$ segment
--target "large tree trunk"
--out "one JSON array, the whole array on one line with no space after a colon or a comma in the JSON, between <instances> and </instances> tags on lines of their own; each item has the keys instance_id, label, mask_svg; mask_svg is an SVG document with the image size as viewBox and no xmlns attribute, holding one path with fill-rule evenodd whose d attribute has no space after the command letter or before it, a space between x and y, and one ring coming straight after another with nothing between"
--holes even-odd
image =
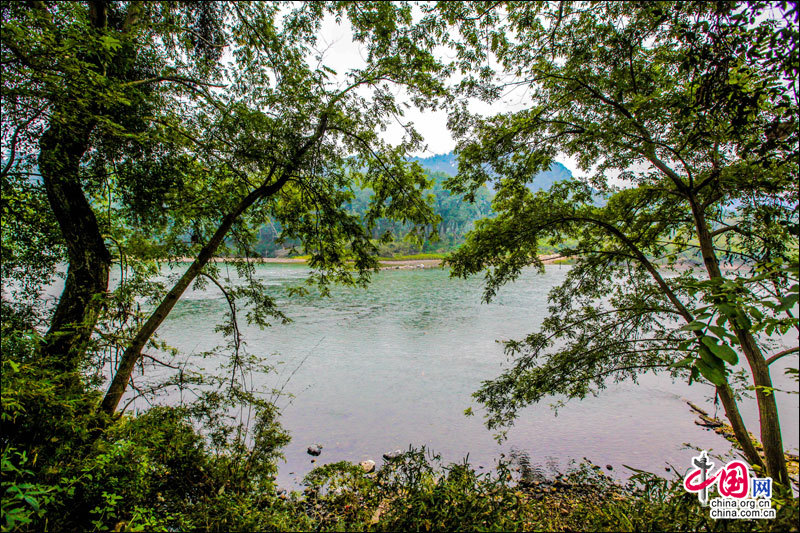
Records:
<instances>
[{"instance_id":1,"label":"large tree trunk","mask_svg":"<svg viewBox=\"0 0 800 533\"><path fill-rule=\"evenodd\" d=\"M750 367L759 410L760 433L768 475L778 482L788 487L790 482L784 453L777 406L768 367L765 359L755 340L749 331L732 322L732 327ZM698 233L698 238L705 266L711 279L723 278L714 249L713 241L706 222L705 215L695 199L691 197L690 201Z\"/></svg>"},{"instance_id":2,"label":"large tree trunk","mask_svg":"<svg viewBox=\"0 0 800 533\"><path fill-rule=\"evenodd\" d=\"M749 331L738 327L733 328L740 342L749 364L753 378L758 406L761 429L761 438L767 465L767 472L776 481L788 487L790 482L783 448L780 424L775 396L768 367L761 351Z\"/></svg>"},{"instance_id":3,"label":"large tree trunk","mask_svg":"<svg viewBox=\"0 0 800 533\"><path fill-rule=\"evenodd\" d=\"M79 174L80 162L89 147L89 140L96 121L86 115L82 116L74 111L57 106L48 128L39 139L38 167L44 183L49 203L65 241L69 265L64 288L53 315L42 349L42 354L52 368L70 374L72 384L77 384L77 375L103 305L108 285L111 256L106 246L95 215L84 194ZM108 1L103 0L89 1L89 17L93 26L99 30L105 29L107 22ZM51 16L46 5L40 1L31 5L50 21Z\"/></svg>"},{"instance_id":4,"label":"large tree trunk","mask_svg":"<svg viewBox=\"0 0 800 533\"><path fill-rule=\"evenodd\" d=\"M63 372L76 372L79 368L102 306L104 295L107 289L111 257L106 247L94 213L85 196L80 182L79 171L80 160L87 149L93 124L88 122L59 123L55 118L40 139L40 152L38 163L49 202L66 243L69 265L65 286L54 313L49 330L46 335L42 353L54 368Z\"/></svg>"}]
</instances>

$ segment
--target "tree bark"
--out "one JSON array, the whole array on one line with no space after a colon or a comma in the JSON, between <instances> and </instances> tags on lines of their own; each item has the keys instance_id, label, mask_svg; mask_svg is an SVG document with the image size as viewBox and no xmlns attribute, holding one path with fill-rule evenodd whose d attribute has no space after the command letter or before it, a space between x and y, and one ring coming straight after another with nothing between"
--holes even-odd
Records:
<instances>
[{"instance_id":1,"label":"tree bark","mask_svg":"<svg viewBox=\"0 0 800 533\"><path fill-rule=\"evenodd\" d=\"M758 405L761 430L761 439L764 450L768 474L777 482L787 487L790 486L790 481L784 453L779 417L771 378L765 358L752 335L748 330L738 327L733 327L734 331L741 343L742 349L746 356L751 370Z\"/></svg>"},{"instance_id":2,"label":"tree bark","mask_svg":"<svg viewBox=\"0 0 800 533\"><path fill-rule=\"evenodd\" d=\"M727 384L720 386L716 386L716 392L723 406L727 418L730 423L737 441L750 464L754 466L758 466L762 472L766 471L764 461L754 445L743 421L730 386Z\"/></svg>"},{"instance_id":3,"label":"tree bark","mask_svg":"<svg viewBox=\"0 0 800 533\"><path fill-rule=\"evenodd\" d=\"M790 482L783 448L779 417L770 375L766 360L751 333L731 319L731 324L750 367L759 410L760 434L766 462L767 472L776 482L788 487ZM708 228L704 212L693 195L689 199L695 221L701 251L706 269L711 279L723 279L713 245L713 240Z\"/></svg>"},{"instance_id":4,"label":"tree bark","mask_svg":"<svg viewBox=\"0 0 800 533\"><path fill-rule=\"evenodd\" d=\"M90 136L96 124L94 119L77 111L57 106L48 127L39 140L38 166L50 205L65 241L69 265L64 287L45 337L41 353L51 367L58 371L72 374L71 384L77 384L77 374L104 302L104 297L108 287L109 273L112 258L106 246L95 215L84 193L79 175L80 161L90 146ZM91 24L98 30L104 30L107 24L108 4L106 0L89 1L88 13ZM52 22L47 6L40 2L35 2L32 7L39 10ZM95 113L100 106L90 105Z\"/></svg>"},{"instance_id":5,"label":"tree bark","mask_svg":"<svg viewBox=\"0 0 800 533\"><path fill-rule=\"evenodd\" d=\"M62 372L74 372L78 370L103 304L103 297L107 289L111 257L102 237L95 215L84 194L80 183L79 170L80 160L88 148L90 134L94 124L90 122L61 123L54 120L40 139L39 170L42 176L49 203L65 240L69 264L65 286L57 305L48 331L45 337L42 353L53 367Z\"/></svg>"}]
</instances>

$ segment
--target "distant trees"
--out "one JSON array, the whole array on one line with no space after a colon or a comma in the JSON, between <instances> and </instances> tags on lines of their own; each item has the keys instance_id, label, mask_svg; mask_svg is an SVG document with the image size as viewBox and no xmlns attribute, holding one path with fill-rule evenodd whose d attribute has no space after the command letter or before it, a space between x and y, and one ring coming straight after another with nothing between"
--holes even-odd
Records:
<instances>
[{"instance_id":1,"label":"distant trees","mask_svg":"<svg viewBox=\"0 0 800 533\"><path fill-rule=\"evenodd\" d=\"M435 226L438 232L435 242L428 241L419 243L418 247L441 245L439 246L451 247L461 243L465 235L476 220L490 216L492 194L487 187L478 188L473 201L466 201L463 194L454 193L445 187L445 182L452 177L452 174L439 171L430 171L426 173L431 182L431 186L423 191L423 194L430 197L432 209L438 220ZM385 236L395 241L401 241L411 229L410 225L387 219L378 219L371 229L372 238L378 240ZM366 220L369 202L374 192L370 189L355 191L355 196L350 203L350 209L352 213ZM434 230L433 222L429 229Z\"/></svg>"},{"instance_id":2,"label":"distant trees","mask_svg":"<svg viewBox=\"0 0 800 533\"><path fill-rule=\"evenodd\" d=\"M491 99L510 87L523 88L531 103L525 110L482 118L457 107L451 122L460 138L460 174L449 184L457 191L469 193L489 182L495 183L494 218L478 222L464 245L448 259L455 275L466 276L486 270L486 299L492 298L500 286L515 279L526 265L542 266L536 255L541 244L548 243L577 259L563 284L550 293L550 314L539 331L506 345L515 362L501 376L485 383L475 396L487 407L490 428L510 424L520 408L554 394L578 399L604 388L605 383L659 370L713 384L747 460L782 484L789 485L769 364L799 350L780 346L783 333L800 331L795 311L798 300L798 13L796 3L677 2L673 3L597 2L505 3L494 4L444 4L426 20L430 29L453 43L463 67L474 73L460 84L464 93ZM741 356L746 363L748 379L758 401L763 458L754 447L739 413L731 378ZM573 156L590 176L589 183L568 182L534 194L524 185L559 153ZM695 254L703 270L681 269L678 254ZM606 206L593 205L591 187L608 195ZM500 77L486 66L496 61Z\"/></svg>"}]
</instances>

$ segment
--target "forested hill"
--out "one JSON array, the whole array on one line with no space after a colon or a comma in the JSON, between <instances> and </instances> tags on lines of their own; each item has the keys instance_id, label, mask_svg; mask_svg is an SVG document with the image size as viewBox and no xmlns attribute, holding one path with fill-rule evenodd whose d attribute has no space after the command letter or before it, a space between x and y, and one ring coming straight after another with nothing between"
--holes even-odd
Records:
<instances>
[{"instance_id":1,"label":"forested hill","mask_svg":"<svg viewBox=\"0 0 800 533\"><path fill-rule=\"evenodd\" d=\"M467 232L471 230L476 220L493 216L491 204L494 193L492 188L484 186L477 191L474 202L467 202L462 195L452 194L445 186L446 180L457 173L458 164L457 157L453 152L422 158L411 158L422 166L433 180L432 188L425 192L432 194L434 199L434 211L441 219L438 226L439 234L438 240L425 242L421 247L402 240L409 230L409 225L389 220L380 220L372 230L372 236L376 241L388 232L393 238L393 242L380 245L381 255L388 256L435 252L442 253L452 251L462 243ZM256 251L264 256L283 255L293 246L298 251L299 242L288 240L284 243L278 243L276 239L281 227L277 224L262 227ZM550 170L538 174L529 186L532 191L548 189L554 182L572 178L571 172L560 163L553 163ZM355 198L350 202L349 211L354 214L364 216L367 210L372 191L368 189L356 191Z\"/></svg>"},{"instance_id":2,"label":"forested hill","mask_svg":"<svg viewBox=\"0 0 800 533\"><path fill-rule=\"evenodd\" d=\"M411 160L417 161L422 167L430 172L440 172L451 175L455 175L458 170L458 165L457 156L452 152L443 154L439 154L424 158L415 157ZM534 191L542 189L546 190L555 182L569 179L573 176L570 170L560 163L554 162L549 170L539 173L528 187Z\"/></svg>"}]
</instances>

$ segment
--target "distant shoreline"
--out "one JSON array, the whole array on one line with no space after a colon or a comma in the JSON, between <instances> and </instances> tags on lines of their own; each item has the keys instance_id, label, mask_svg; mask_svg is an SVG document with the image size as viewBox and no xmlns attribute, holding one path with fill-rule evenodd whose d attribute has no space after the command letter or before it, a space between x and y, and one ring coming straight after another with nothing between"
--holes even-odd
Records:
<instances>
[{"instance_id":1,"label":"distant shoreline","mask_svg":"<svg viewBox=\"0 0 800 533\"><path fill-rule=\"evenodd\" d=\"M432 268L441 267L443 259L420 259L408 258L399 260L389 259L380 259L379 262L381 270L421 268ZM230 258L216 257L209 260L209 262L220 263L238 263L243 262L273 264L304 264L308 261L304 258L290 258L286 257L282 258L269 257L249 258ZM543 264L552 264L564 259L560 255L556 254L539 256ZM187 257L178 257L167 262L188 263L194 262L194 258Z\"/></svg>"},{"instance_id":2,"label":"distant shoreline","mask_svg":"<svg viewBox=\"0 0 800 533\"><path fill-rule=\"evenodd\" d=\"M407 256L402 259L392 259L388 258L378 259L380 270L400 269L433 268L442 267L443 259L417 258ZM307 259L303 257L276 257L232 258L216 257L208 261L215 263L238 263L243 262L273 264L307 264ZM573 258L563 256L559 254L548 254L538 256L542 264L570 264ZM683 260L679 260L672 266L678 270L703 269L701 264ZM185 256L168 260L160 260L160 262L187 263L193 262L194 258ZM725 270L734 270L738 267L729 265L721 266ZM666 265L655 265L660 269Z\"/></svg>"}]
</instances>

